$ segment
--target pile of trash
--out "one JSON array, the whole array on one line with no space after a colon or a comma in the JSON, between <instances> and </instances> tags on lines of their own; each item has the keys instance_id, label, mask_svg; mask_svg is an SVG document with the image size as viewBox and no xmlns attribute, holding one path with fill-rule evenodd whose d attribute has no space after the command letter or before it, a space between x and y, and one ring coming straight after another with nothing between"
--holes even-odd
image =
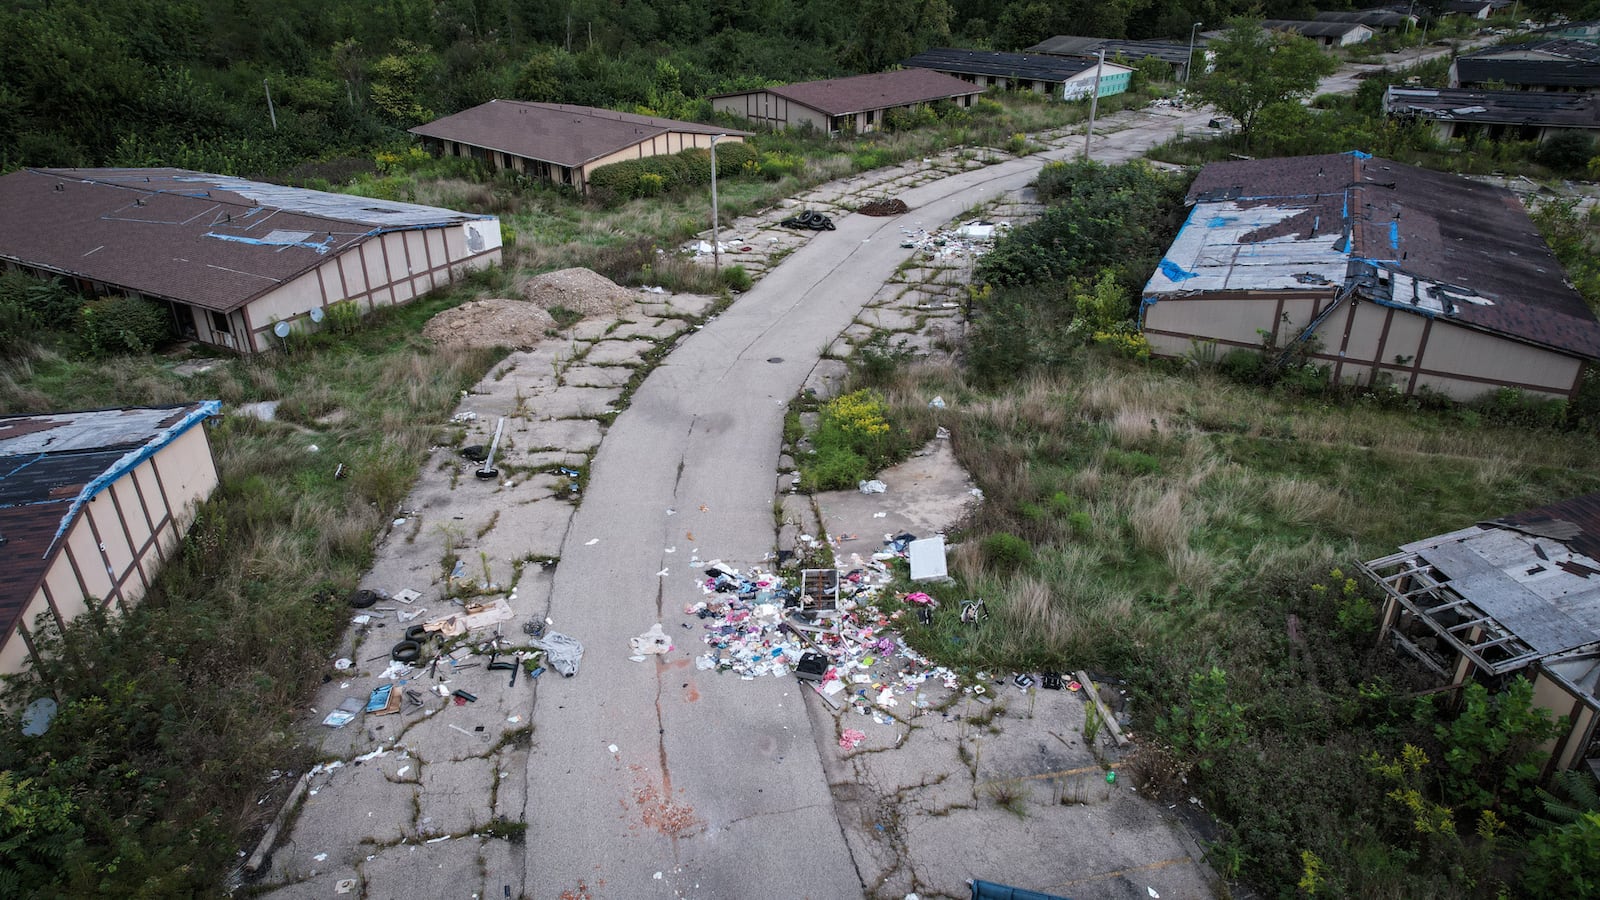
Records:
<instances>
[{"instance_id":1,"label":"pile of trash","mask_svg":"<svg viewBox=\"0 0 1600 900\"><path fill-rule=\"evenodd\" d=\"M904 201L897 199L871 201L859 207L856 211L862 214L875 217L885 217L908 213L910 209Z\"/></svg>"},{"instance_id":2,"label":"pile of trash","mask_svg":"<svg viewBox=\"0 0 1600 900\"><path fill-rule=\"evenodd\" d=\"M896 707L928 709L928 697L918 688L932 678L950 690L960 687L955 673L924 658L903 642L895 624L907 611L884 612L874 604L891 580L885 560L902 553L904 541L866 562L854 554L843 569L803 569L800 583L790 585L782 576L755 568L746 573L716 561L707 564L700 585L706 599L685 606L684 613L704 621L704 640L709 649L695 660L700 671L732 672L749 681L764 675L798 675L834 708L847 706L883 725L897 721ZM916 609L920 600L935 604L926 594L914 593L906 597Z\"/></svg>"},{"instance_id":3,"label":"pile of trash","mask_svg":"<svg viewBox=\"0 0 1600 900\"><path fill-rule=\"evenodd\" d=\"M975 220L963 224L954 229L929 232L921 228L914 229L902 228L903 237L900 247L917 250L934 260L946 260L965 257L975 259L992 249L995 239L1010 229L1010 223Z\"/></svg>"},{"instance_id":4,"label":"pile of trash","mask_svg":"<svg viewBox=\"0 0 1600 900\"><path fill-rule=\"evenodd\" d=\"M780 225L791 228L806 229L821 231L835 231L835 226L831 218L824 214L807 210L781 221Z\"/></svg>"}]
</instances>

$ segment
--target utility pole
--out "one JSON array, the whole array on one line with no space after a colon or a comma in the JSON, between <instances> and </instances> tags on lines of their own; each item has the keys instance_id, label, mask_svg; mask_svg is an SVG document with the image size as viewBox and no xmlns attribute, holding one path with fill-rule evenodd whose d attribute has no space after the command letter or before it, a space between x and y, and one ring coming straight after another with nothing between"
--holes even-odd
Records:
<instances>
[{"instance_id":1,"label":"utility pole","mask_svg":"<svg viewBox=\"0 0 1600 900\"><path fill-rule=\"evenodd\" d=\"M275 131L278 127L272 100L270 93L270 87L267 79L263 79L263 83L272 126Z\"/></svg>"},{"instance_id":2,"label":"utility pole","mask_svg":"<svg viewBox=\"0 0 1600 900\"><path fill-rule=\"evenodd\" d=\"M1092 137L1096 116L1105 52L1103 48L1098 51L1098 58L1094 86L1092 91L1090 116L1086 134L1083 155L1084 160L1089 160L1090 144Z\"/></svg>"},{"instance_id":3,"label":"utility pole","mask_svg":"<svg viewBox=\"0 0 1600 900\"><path fill-rule=\"evenodd\" d=\"M710 147L711 161L711 194L713 211L712 238L714 269L714 275L720 283L719 206L718 202L717 181L716 144L717 140L727 135L718 134L711 137Z\"/></svg>"},{"instance_id":4,"label":"utility pole","mask_svg":"<svg viewBox=\"0 0 1600 900\"><path fill-rule=\"evenodd\" d=\"M1188 55L1184 73L1183 82L1186 88L1191 76L1195 43L1195 39L1197 30L1203 24L1200 22L1195 22L1191 29L1191 35L1189 43Z\"/></svg>"}]
</instances>

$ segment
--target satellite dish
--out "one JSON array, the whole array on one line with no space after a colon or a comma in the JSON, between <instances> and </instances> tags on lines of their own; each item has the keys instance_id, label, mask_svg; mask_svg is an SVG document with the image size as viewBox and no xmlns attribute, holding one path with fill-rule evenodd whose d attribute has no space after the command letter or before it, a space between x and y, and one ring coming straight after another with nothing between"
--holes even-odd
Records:
<instances>
[{"instance_id":1,"label":"satellite dish","mask_svg":"<svg viewBox=\"0 0 1600 900\"><path fill-rule=\"evenodd\" d=\"M38 736L44 734L48 729L58 710L56 700L47 697L35 700L26 707L21 718L22 732L25 736Z\"/></svg>"},{"instance_id":2,"label":"satellite dish","mask_svg":"<svg viewBox=\"0 0 1600 900\"><path fill-rule=\"evenodd\" d=\"M318 307L316 308L312 308L309 312L310 319L315 323L321 323L325 317L325 313L322 307Z\"/></svg>"},{"instance_id":3,"label":"satellite dish","mask_svg":"<svg viewBox=\"0 0 1600 900\"><path fill-rule=\"evenodd\" d=\"M288 322L280 321L274 326L273 330L275 335L281 338L285 338L291 333L291 327Z\"/></svg>"}]
</instances>

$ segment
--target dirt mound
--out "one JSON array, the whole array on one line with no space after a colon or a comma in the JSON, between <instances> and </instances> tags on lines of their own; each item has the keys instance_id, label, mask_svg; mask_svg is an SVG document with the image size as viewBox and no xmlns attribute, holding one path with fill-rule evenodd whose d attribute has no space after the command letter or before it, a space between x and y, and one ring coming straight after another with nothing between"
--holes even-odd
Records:
<instances>
[{"instance_id":1,"label":"dirt mound","mask_svg":"<svg viewBox=\"0 0 1600 900\"><path fill-rule=\"evenodd\" d=\"M575 267L542 274L531 279L523 289L523 294L529 301L545 309L560 307L580 314L585 317L615 314L635 301L635 293L619 286L607 278L587 268Z\"/></svg>"},{"instance_id":2,"label":"dirt mound","mask_svg":"<svg viewBox=\"0 0 1600 900\"><path fill-rule=\"evenodd\" d=\"M484 299L469 302L437 314L421 329L424 336L443 346L491 347L498 346L525 348L535 346L556 325L549 313L539 306L518 299Z\"/></svg>"},{"instance_id":3,"label":"dirt mound","mask_svg":"<svg viewBox=\"0 0 1600 900\"><path fill-rule=\"evenodd\" d=\"M909 212L909 208L906 203L898 199L876 200L867 203L858 208L857 212L868 216L883 217L897 215Z\"/></svg>"}]
</instances>

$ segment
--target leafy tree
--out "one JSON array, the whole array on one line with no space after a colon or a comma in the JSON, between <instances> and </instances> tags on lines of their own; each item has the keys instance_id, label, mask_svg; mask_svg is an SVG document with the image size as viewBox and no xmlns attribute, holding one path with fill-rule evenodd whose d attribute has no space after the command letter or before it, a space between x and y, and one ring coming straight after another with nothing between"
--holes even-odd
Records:
<instances>
[{"instance_id":1,"label":"leafy tree","mask_svg":"<svg viewBox=\"0 0 1600 900\"><path fill-rule=\"evenodd\" d=\"M1247 146L1263 109L1272 104L1305 98L1315 90L1321 78L1333 72L1338 65L1313 42L1300 36L1266 31L1255 19L1233 19L1226 34L1207 48L1213 55L1214 70L1195 78L1194 89L1201 98L1237 121Z\"/></svg>"},{"instance_id":2,"label":"leafy tree","mask_svg":"<svg viewBox=\"0 0 1600 900\"><path fill-rule=\"evenodd\" d=\"M409 41L396 41L394 52L381 58L372 66L371 102L395 124L410 127L434 118L429 100L439 63L436 55Z\"/></svg>"},{"instance_id":3,"label":"leafy tree","mask_svg":"<svg viewBox=\"0 0 1600 900\"><path fill-rule=\"evenodd\" d=\"M931 46L949 41L951 9L947 0L863 0L856 8L857 29L842 57L846 63L865 71L879 71Z\"/></svg>"},{"instance_id":4,"label":"leafy tree","mask_svg":"<svg viewBox=\"0 0 1600 900\"><path fill-rule=\"evenodd\" d=\"M1533 705L1533 686L1528 680L1520 676L1510 681L1500 693L1493 695L1481 684L1473 683L1464 688L1461 713L1453 722L1436 726L1436 734L1446 748L1442 760L1446 767L1441 778L1447 800L1453 804L1487 808L1530 799L1541 772L1540 744L1557 735L1562 727L1543 709Z\"/></svg>"}]
</instances>

